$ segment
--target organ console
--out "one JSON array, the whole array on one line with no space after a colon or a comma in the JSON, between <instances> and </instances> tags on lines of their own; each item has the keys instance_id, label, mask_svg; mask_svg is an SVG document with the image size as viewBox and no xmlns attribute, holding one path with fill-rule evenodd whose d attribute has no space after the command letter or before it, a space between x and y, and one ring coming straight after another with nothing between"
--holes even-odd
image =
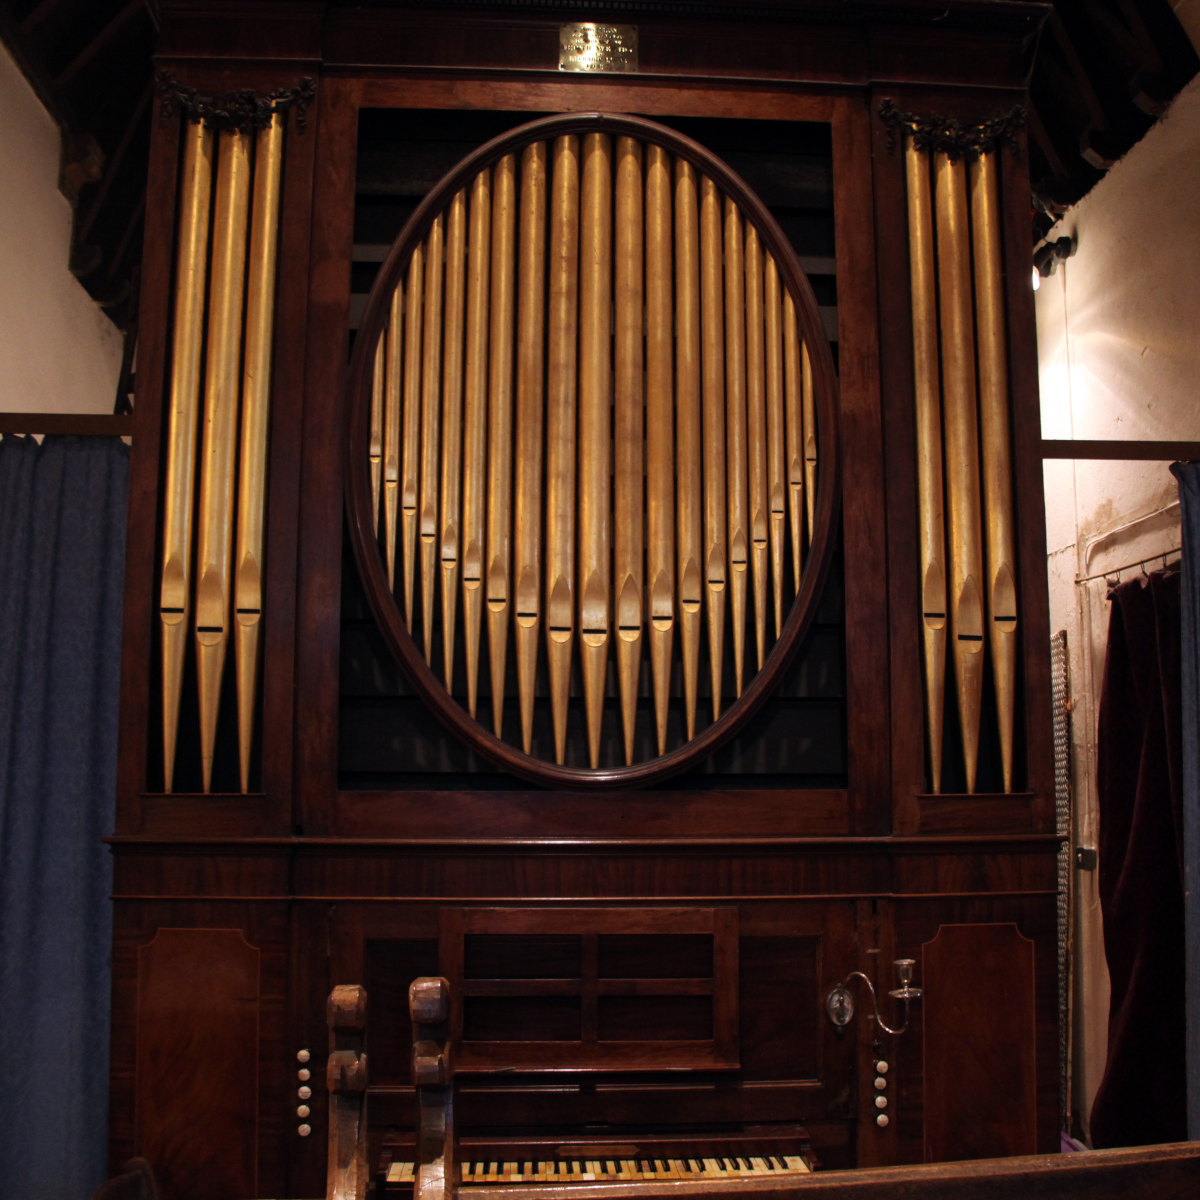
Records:
<instances>
[{"instance_id":1,"label":"organ console","mask_svg":"<svg viewBox=\"0 0 1200 1200\"><path fill-rule=\"evenodd\" d=\"M392 1194L427 1162L426 1087L444 1090L462 1158L441 1184L520 1192L568 1176L576 1189L800 1190L844 1171L1051 1152L1060 1127L1058 863L1024 125L1024 55L1048 8L1022 0L816 5L621 3L619 20L636 27L636 71L559 71L559 26L579 11L513 3L160 0L159 81L150 153L126 581L115 860L110 1135L114 1167L137 1153L152 1163L165 1200L319 1195ZM901 1037L867 1013L838 1024L825 1009L832 988L856 972L886 991L892 961L910 959L921 996ZM450 1083L424 1049L415 1065L408 988L417 979L445 978ZM332 988L342 996L332 1034L322 1015Z\"/></svg>"}]
</instances>

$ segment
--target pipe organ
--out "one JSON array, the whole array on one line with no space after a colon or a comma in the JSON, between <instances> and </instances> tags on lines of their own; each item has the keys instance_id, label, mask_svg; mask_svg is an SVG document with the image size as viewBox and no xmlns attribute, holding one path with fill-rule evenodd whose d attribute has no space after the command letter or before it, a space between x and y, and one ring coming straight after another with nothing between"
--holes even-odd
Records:
<instances>
[{"instance_id":1,"label":"pipe organ","mask_svg":"<svg viewBox=\"0 0 1200 1200\"><path fill-rule=\"evenodd\" d=\"M587 73L557 48L627 36L601 23L567 37L567 8L485 2L216 4L163 0L148 194L129 532L115 861L111 1143L114 1166L136 1153L152 1161L167 1200L320 1194L330 1121L360 1121L367 1132L359 1184L409 1159L418 1124L407 988L419 976L450 980L446 1038L462 1080L454 1104L465 1146L520 1142L534 1160L639 1161L640 1147L687 1146L687 1159L811 1157L818 1170L1053 1150L1060 1107L1055 814L1022 61L1047 9L1039 3L840 5L621 4L638 37ZM318 1067L349 1038L371 1065L327 1095ZM884 995L850 1015L842 981L862 976ZM325 997L354 996L354 1023L329 1034ZM889 1008L893 961L904 964L907 1025Z\"/></svg>"}]
</instances>

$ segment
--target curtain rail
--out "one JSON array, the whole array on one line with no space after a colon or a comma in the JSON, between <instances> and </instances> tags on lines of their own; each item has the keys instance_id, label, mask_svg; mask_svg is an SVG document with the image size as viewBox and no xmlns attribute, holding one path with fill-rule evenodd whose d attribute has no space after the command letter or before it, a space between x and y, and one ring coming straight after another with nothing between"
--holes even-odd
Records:
<instances>
[{"instance_id":1,"label":"curtain rail","mask_svg":"<svg viewBox=\"0 0 1200 1200\"><path fill-rule=\"evenodd\" d=\"M133 415L32 413L0 412L0 434L32 434L36 435L55 434L87 436L131 436L133 432Z\"/></svg>"},{"instance_id":2,"label":"curtain rail","mask_svg":"<svg viewBox=\"0 0 1200 1200\"><path fill-rule=\"evenodd\" d=\"M1094 574L1082 577L1077 577L1074 581L1077 585L1096 580L1113 576L1119 576L1122 571L1145 566L1162 558L1164 570L1167 565L1165 559L1173 554L1181 553L1181 547L1174 547L1166 551L1155 554L1143 559L1132 562Z\"/></svg>"}]
</instances>

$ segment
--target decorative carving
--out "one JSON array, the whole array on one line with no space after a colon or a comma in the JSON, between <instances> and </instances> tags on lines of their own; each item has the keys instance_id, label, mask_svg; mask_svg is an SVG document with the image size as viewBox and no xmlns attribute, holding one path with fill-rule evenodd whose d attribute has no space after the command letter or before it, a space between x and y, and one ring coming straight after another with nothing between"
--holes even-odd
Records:
<instances>
[{"instance_id":1,"label":"decorative carving","mask_svg":"<svg viewBox=\"0 0 1200 1200\"><path fill-rule=\"evenodd\" d=\"M1007 143L1015 153L1020 149L1016 134L1024 125L1026 117L1024 107L1017 105L1007 112L978 125L965 125L955 118L933 114L921 115L899 110L890 98L881 102L877 111L889 131L888 140L889 153L895 150L897 130L910 133L917 149L921 151L946 153L953 162L962 159L972 160L980 153L992 151Z\"/></svg>"},{"instance_id":2,"label":"decorative carving","mask_svg":"<svg viewBox=\"0 0 1200 1200\"><path fill-rule=\"evenodd\" d=\"M260 93L248 88L210 95L201 94L194 88L180 82L168 73L160 71L155 76L155 87L162 99L161 120L165 123L181 110L193 124L202 122L215 131L260 131L269 125L273 113L295 108L297 129L305 130L307 122L307 107L315 95L316 85L312 77L305 76L296 87L278 89L269 93Z\"/></svg>"}]
</instances>

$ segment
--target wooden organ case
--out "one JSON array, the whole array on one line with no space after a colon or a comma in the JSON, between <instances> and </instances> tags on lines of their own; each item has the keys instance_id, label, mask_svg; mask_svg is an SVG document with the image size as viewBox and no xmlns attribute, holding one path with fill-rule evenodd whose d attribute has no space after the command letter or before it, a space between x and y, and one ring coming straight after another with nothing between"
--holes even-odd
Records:
<instances>
[{"instance_id":1,"label":"wooden organ case","mask_svg":"<svg viewBox=\"0 0 1200 1200\"><path fill-rule=\"evenodd\" d=\"M1056 1148L1060 1107L1057 877L1044 532L1021 97L1044 6L1026 3L615 3L603 6L164 0L148 194L127 579L116 859L110 1142L114 1165L144 1154L171 1198L318 1196L326 1180L325 997L339 983L366 987L372 1160L415 1128L407 988L418 975L450 978L462 1134L553 1144L798 1140L830 1168L1024 1154ZM854 970L871 978L894 1025L893 959L912 959L922 996L900 1036L879 1028L864 992L846 1025L827 997ZM621 25L628 58L594 74L559 69L566 23L599 16Z\"/></svg>"}]
</instances>

